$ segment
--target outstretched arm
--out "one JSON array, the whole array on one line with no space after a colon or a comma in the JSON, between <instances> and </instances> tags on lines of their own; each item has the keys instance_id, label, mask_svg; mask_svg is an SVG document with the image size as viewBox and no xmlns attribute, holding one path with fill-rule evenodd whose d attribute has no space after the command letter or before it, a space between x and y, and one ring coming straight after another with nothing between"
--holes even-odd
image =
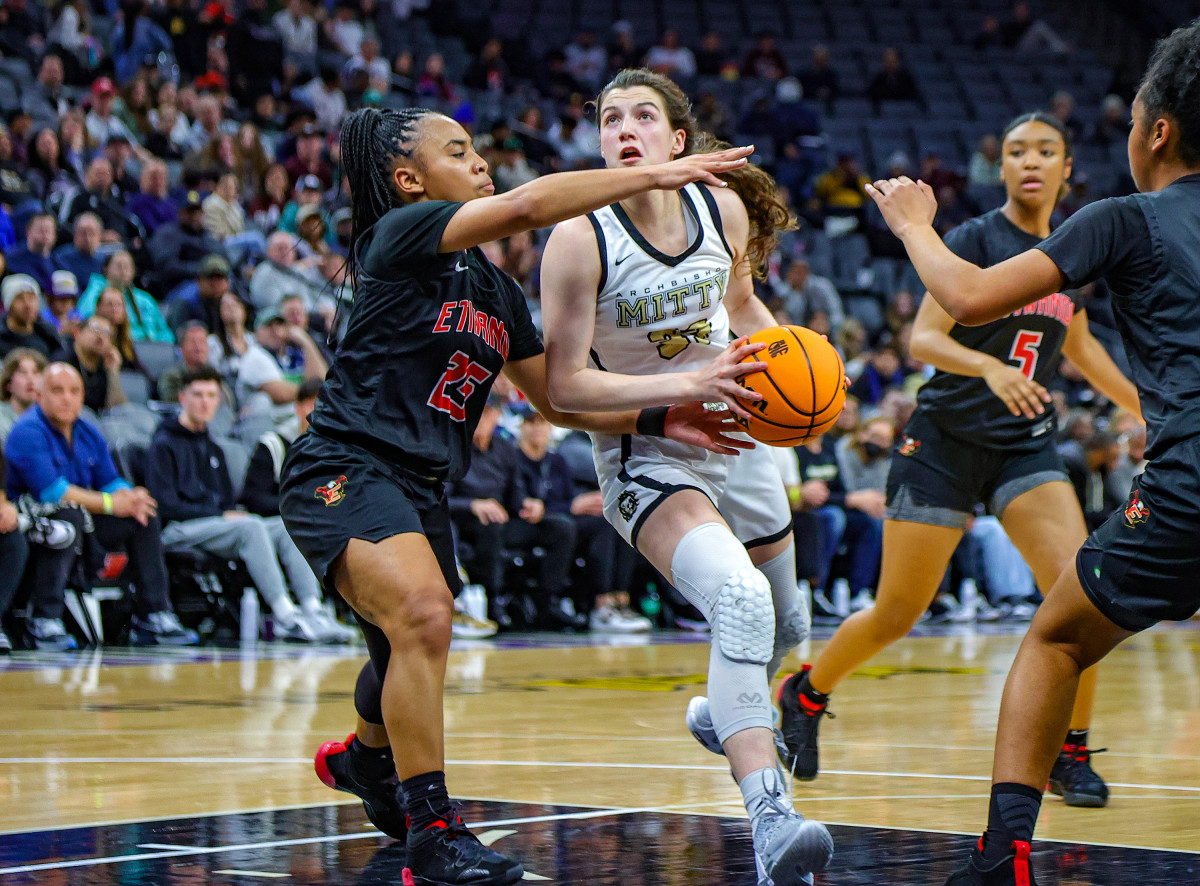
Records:
<instances>
[{"instance_id":1,"label":"outstretched arm","mask_svg":"<svg viewBox=\"0 0 1200 886\"><path fill-rule=\"evenodd\" d=\"M533 229L547 227L649 190L676 190L693 181L701 181L720 187L727 187L716 175L742 167L753 148L748 146L713 153L690 155L668 163L621 169L592 170L554 174L541 177L504 194L471 200L456 211L443 232L439 252L452 252Z\"/></svg>"},{"instance_id":2,"label":"outstretched arm","mask_svg":"<svg viewBox=\"0 0 1200 886\"><path fill-rule=\"evenodd\" d=\"M903 242L910 259L930 293L955 321L964 325L979 325L1005 316L1017 309L1060 290L1064 283L1063 275L1056 264L1043 252L1034 248L984 270L960 258L944 245L932 226L937 207L931 188L927 184L902 177L897 179L881 180L866 186L867 193L874 199L892 232Z\"/></svg>"},{"instance_id":3,"label":"outstretched arm","mask_svg":"<svg viewBox=\"0 0 1200 886\"><path fill-rule=\"evenodd\" d=\"M1103 346L1090 331L1086 311L1081 309L1074 315L1063 344L1062 353L1077 366L1090 384L1111 401L1129 411L1144 423L1137 388L1119 369Z\"/></svg>"}]
</instances>

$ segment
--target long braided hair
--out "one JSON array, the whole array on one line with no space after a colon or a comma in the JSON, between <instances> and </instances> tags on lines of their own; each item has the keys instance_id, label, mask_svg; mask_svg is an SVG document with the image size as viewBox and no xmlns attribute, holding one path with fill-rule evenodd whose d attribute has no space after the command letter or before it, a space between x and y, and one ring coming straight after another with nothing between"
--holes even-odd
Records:
<instances>
[{"instance_id":1,"label":"long braided hair","mask_svg":"<svg viewBox=\"0 0 1200 886\"><path fill-rule=\"evenodd\" d=\"M765 279L767 262L777 246L780 233L796 226L787 206L778 196L774 179L761 168L748 163L744 166L719 176L740 196L746 208L750 224L746 259L755 278ZM732 147L708 132L700 129L687 96L679 86L668 77L645 68L632 68L619 71L601 91L595 103L597 113L612 90L646 86L661 96L671 128L685 130L686 138L682 156L713 152Z\"/></svg>"},{"instance_id":2,"label":"long braided hair","mask_svg":"<svg viewBox=\"0 0 1200 886\"><path fill-rule=\"evenodd\" d=\"M345 119L340 132L340 144L343 169L351 191L352 225L347 261L347 279L354 283L359 266L356 247L360 237L390 210L403 206L406 202L394 184L393 173L399 160L412 160L418 143L418 128L421 120L436 113L423 107L391 110L364 108L351 114Z\"/></svg>"}]
</instances>

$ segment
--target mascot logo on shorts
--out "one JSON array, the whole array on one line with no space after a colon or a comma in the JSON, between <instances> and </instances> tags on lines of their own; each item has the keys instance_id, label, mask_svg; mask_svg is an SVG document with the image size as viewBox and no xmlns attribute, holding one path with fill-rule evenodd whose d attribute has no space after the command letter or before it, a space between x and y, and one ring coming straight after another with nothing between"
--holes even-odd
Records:
<instances>
[{"instance_id":1,"label":"mascot logo on shorts","mask_svg":"<svg viewBox=\"0 0 1200 886\"><path fill-rule=\"evenodd\" d=\"M345 496L345 487L347 480L346 475L340 475L337 479L325 486L318 487L315 492L315 497L320 498L325 502L326 507L335 506L341 502Z\"/></svg>"},{"instance_id":2,"label":"mascot logo on shorts","mask_svg":"<svg viewBox=\"0 0 1200 886\"><path fill-rule=\"evenodd\" d=\"M921 441L908 436L904 436L902 444L898 451L901 456L910 456L915 454L921 447Z\"/></svg>"},{"instance_id":3,"label":"mascot logo on shorts","mask_svg":"<svg viewBox=\"0 0 1200 886\"><path fill-rule=\"evenodd\" d=\"M629 521L635 513L638 505L637 494L632 491L624 491L618 498L618 510L621 516L624 520Z\"/></svg>"},{"instance_id":4,"label":"mascot logo on shorts","mask_svg":"<svg viewBox=\"0 0 1200 886\"><path fill-rule=\"evenodd\" d=\"M1140 490L1135 490L1124 514L1127 526L1132 527L1144 522L1149 518L1150 514L1149 508L1143 503L1140 497Z\"/></svg>"}]
</instances>

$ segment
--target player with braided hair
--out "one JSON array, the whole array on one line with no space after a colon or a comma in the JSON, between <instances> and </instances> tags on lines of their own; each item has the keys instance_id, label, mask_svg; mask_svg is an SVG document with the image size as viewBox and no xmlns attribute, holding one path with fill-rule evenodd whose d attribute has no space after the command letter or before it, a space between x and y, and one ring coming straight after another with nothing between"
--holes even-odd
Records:
<instances>
[{"instance_id":1,"label":"player with braided hair","mask_svg":"<svg viewBox=\"0 0 1200 886\"><path fill-rule=\"evenodd\" d=\"M523 876L521 865L482 845L460 821L445 786L442 692L458 581L444 484L466 473L472 437L496 374L503 371L551 422L614 434L654 433L730 455L747 445L725 435L732 423L704 408L703 402L753 399L735 381L749 369L739 361L760 348L736 342L693 373L695 402L653 410L568 415L553 409L547 399L544 354L520 287L488 261L478 244L559 222L646 190L680 188L697 180L720 186L717 175L742 167L750 149L732 149L646 169L581 171L547 176L495 197L486 166L459 123L429 110L363 110L347 117L341 133L342 158L354 201L349 267L354 293L345 334L305 434L290 448L281 483L280 510L291 535L325 585L337 589L354 610L371 653L356 686L357 729L346 742L330 742L317 754L316 771L328 785L362 797L369 817L384 832L408 842L405 882L490 886L515 882Z\"/></svg>"},{"instance_id":2,"label":"player with braided hair","mask_svg":"<svg viewBox=\"0 0 1200 886\"><path fill-rule=\"evenodd\" d=\"M949 878L946 886L1034 886L1029 849L1045 786L1067 725L1081 673L1126 639L1162 620L1185 620L1200 608L1200 521L1194 504L1200 497L1200 333L1200 22L1199 18L1158 42L1133 105L1127 155L1138 194L1098 201L1083 208L1033 248L983 269L957 256L942 243L931 226L937 206L929 185L904 178L876 182L867 189L902 242L932 297L961 325L980 325L1005 316L1048 295L1104 277L1109 287L1148 429L1147 468L1134 482L1125 505L1094 531L1048 593L1017 653L1002 696L987 830L963 867Z\"/></svg>"}]
</instances>

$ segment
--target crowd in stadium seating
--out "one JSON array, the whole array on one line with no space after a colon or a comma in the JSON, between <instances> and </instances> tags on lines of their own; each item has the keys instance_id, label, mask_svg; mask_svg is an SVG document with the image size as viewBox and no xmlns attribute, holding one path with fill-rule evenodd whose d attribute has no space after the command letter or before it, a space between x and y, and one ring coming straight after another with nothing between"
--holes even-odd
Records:
<instances>
[{"instance_id":1,"label":"crowd in stadium seating","mask_svg":"<svg viewBox=\"0 0 1200 886\"><path fill-rule=\"evenodd\" d=\"M279 523L276 499L282 452L300 430L332 357L341 301L353 298L343 270L350 229L349 197L340 174L337 135L344 114L363 105L431 104L471 129L501 192L549 172L598 165L598 140L585 103L617 68L642 64L672 75L692 90L699 124L723 138L756 143L756 159L773 172L801 224L784 236L758 292L781 322L801 323L828 335L845 356L852 396L836 430L812 445L779 452L795 508L801 579L810 583L821 615L846 614L832 590L844 581L853 606L868 605L878 566L888 451L930 369L910 359L906 345L922 287L862 190L872 174L920 174L938 193L942 231L998 203L999 142L994 124L968 159L962 141L939 141L915 154L912 128L880 126L920 103L933 108L934 85L893 48L884 49L870 81L856 88L824 45L798 60L765 31L738 53L714 30L689 46L671 29L646 48L628 22L612 23L607 39L588 28L537 58L530 45L479 32L465 43L450 18L462 4L407 0L284 1L7 0L0 13L0 272L2 280L0 419L7 498L0 495L0 616L34 648L61 650L76 645L63 622L64 593L115 580L131 591L123 605L133 642L192 643L197 635L176 616L168 589L211 570L202 560L240 560L271 611L275 637L336 642L349 636ZM498 385L477 435L474 468L450 493L465 572L490 598L490 616L503 627L551 627L639 632L670 619L689 624L685 603L653 590L667 585L602 521L586 436L557 437L514 393ZM1054 394L1067 454L1090 514L1110 508L1139 464L1145 435L1066 368ZM1031 577L992 517L978 518L952 573L975 580L988 596L970 615L1027 617L1037 596ZM1094 154L1123 145L1128 105L1118 94L1082 111L1060 90L1048 106ZM1058 54L1071 46L1019 2L1009 16L983 18L973 45ZM519 281L539 322L539 239L521 234L485 248L490 258ZM457 629L476 637L493 631L483 611L463 612ZM1113 325L1101 290L1087 304L1094 328ZM1064 215L1106 190L1080 186L1061 204ZM968 618L948 596L935 615ZM847 106L875 116L848 127ZM1132 187L1114 175L1107 190Z\"/></svg>"}]
</instances>

